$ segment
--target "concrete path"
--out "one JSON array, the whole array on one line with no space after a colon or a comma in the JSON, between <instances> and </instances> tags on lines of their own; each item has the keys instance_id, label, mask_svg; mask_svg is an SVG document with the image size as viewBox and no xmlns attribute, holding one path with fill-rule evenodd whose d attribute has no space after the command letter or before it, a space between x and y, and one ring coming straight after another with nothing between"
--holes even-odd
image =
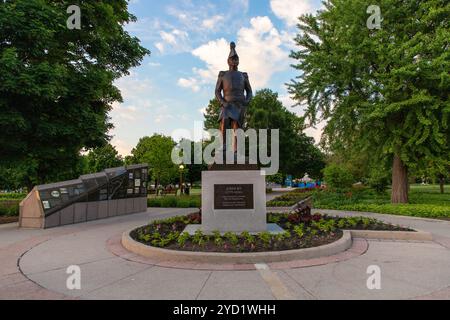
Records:
<instances>
[{"instance_id":1,"label":"concrete path","mask_svg":"<svg viewBox=\"0 0 450 320\"><path fill-rule=\"evenodd\" d=\"M369 215L382 220L416 228L433 233L434 241L426 242L386 241L368 240L368 251L339 262L326 262L322 265L305 267L271 269L270 265L262 263L242 268L217 271L213 269L181 268L169 264L165 267L155 265L126 253L120 255L113 248L122 232L133 227L142 225L154 219L190 213L193 209L173 209L151 208L146 212L46 230L21 230L14 224L0 226L0 299L234 299L238 300L257 299L450 299L450 222L443 221L366 213L348 213L326 210L314 210L325 213L339 215ZM66 284L69 275L65 272L70 265L78 265L81 271L81 290L68 290ZM367 285L367 268L372 265L379 266L381 271L381 290L368 290Z\"/></svg>"}]
</instances>

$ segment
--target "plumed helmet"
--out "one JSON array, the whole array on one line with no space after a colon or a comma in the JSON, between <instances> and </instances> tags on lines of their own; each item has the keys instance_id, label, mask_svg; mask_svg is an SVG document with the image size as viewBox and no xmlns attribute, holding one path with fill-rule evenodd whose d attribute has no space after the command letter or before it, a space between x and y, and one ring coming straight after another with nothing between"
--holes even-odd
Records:
<instances>
[{"instance_id":1,"label":"plumed helmet","mask_svg":"<svg viewBox=\"0 0 450 320\"><path fill-rule=\"evenodd\" d=\"M233 57L235 57L239 58L239 57L235 49L236 48L236 44L233 42L231 42L230 45L230 53L228 57L229 59Z\"/></svg>"}]
</instances>

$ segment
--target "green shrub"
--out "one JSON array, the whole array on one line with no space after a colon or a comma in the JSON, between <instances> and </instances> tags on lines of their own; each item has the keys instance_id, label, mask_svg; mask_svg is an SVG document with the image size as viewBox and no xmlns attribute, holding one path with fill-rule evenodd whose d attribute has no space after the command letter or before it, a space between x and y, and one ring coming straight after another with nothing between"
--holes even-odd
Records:
<instances>
[{"instance_id":1,"label":"green shrub","mask_svg":"<svg viewBox=\"0 0 450 320\"><path fill-rule=\"evenodd\" d=\"M340 190L345 189L349 189L352 185L354 181L352 174L348 168L344 166L335 164L331 164L326 167L323 172L324 174L324 179L328 187Z\"/></svg>"},{"instance_id":2,"label":"green shrub","mask_svg":"<svg viewBox=\"0 0 450 320\"><path fill-rule=\"evenodd\" d=\"M163 207L172 208L177 206L177 201L176 197L172 196L165 196L161 198L161 207Z\"/></svg>"},{"instance_id":3,"label":"green shrub","mask_svg":"<svg viewBox=\"0 0 450 320\"><path fill-rule=\"evenodd\" d=\"M191 199L189 202L189 207L194 208L199 208L201 207L201 203L200 198L196 199Z\"/></svg>"},{"instance_id":4,"label":"green shrub","mask_svg":"<svg viewBox=\"0 0 450 320\"><path fill-rule=\"evenodd\" d=\"M151 198L147 199L147 207L165 207L172 208L176 207L181 208L201 208L201 198L198 196L165 196L163 197Z\"/></svg>"},{"instance_id":5,"label":"green shrub","mask_svg":"<svg viewBox=\"0 0 450 320\"><path fill-rule=\"evenodd\" d=\"M373 169L368 180L368 185L379 194L384 194L390 184L390 180L386 170L378 169Z\"/></svg>"},{"instance_id":6,"label":"green shrub","mask_svg":"<svg viewBox=\"0 0 450 320\"><path fill-rule=\"evenodd\" d=\"M147 201L147 206L150 207L161 207L161 203L160 198L148 198Z\"/></svg>"},{"instance_id":7,"label":"green shrub","mask_svg":"<svg viewBox=\"0 0 450 320\"><path fill-rule=\"evenodd\" d=\"M19 216L19 204L11 204L5 205L0 203L0 216Z\"/></svg>"},{"instance_id":8,"label":"green shrub","mask_svg":"<svg viewBox=\"0 0 450 320\"><path fill-rule=\"evenodd\" d=\"M26 194L24 193L0 193L0 200L23 200L26 196Z\"/></svg>"},{"instance_id":9,"label":"green shrub","mask_svg":"<svg viewBox=\"0 0 450 320\"><path fill-rule=\"evenodd\" d=\"M325 191L314 193L314 207L318 209L327 209L370 212L399 215L436 218L446 217L450 217L450 198L448 194L430 193L422 193L411 189L410 196L410 204L391 204L389 194L385 192L381 194L375 192L371 190L357 191L353 191L351 197L350 195L337 192Z\"/></svg>"},{"instance_id":10,"label":"green shrub","mask_svg":"<svg viewBox=\"0 0 450 320\"><path fill-rule=\"evenodd\" d=\"M177 199L176 206L178 208L189 208L190 206L190 201L186 199L179 199L178 201Z\"/></svg>"}]
</instances>

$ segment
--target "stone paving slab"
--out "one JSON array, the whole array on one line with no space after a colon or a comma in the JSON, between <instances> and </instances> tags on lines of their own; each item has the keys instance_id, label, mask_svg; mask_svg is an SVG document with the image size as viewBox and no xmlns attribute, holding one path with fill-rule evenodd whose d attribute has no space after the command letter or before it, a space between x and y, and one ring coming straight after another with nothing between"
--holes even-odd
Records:
<instances>
[{"instance_id":1,"label":"stone paving slab","mask_svg":"<svg viewBox=\"0 0 450 320\"><path fill-rule=\"evenodd\" d=\"M170 269L158 267L151 267L133 276L127 277L118 281L113 284L92 292L81 297L89 299L139 299L186 300L196 299L201 290L208 279L211 273L210 271L198 271L175 269Z\"/></svg>"},{"instance_id":2,"label":"stone paving slab","mask_svg":"<svg viewBox=\"0 0 450 320\"><path fill-rule=\"evenodd\" d=\"M198 297L201 300L270 300L274 299L270 289L267 285L261 278L257 270L253 270L251 271L217 271L212 273Z\"/></svg>"},{"instance_id":3,"label":"stone paving slab","mask_svg":"<svg viewBox=\"0 0 450 320\"><path fill-rule=\"evenodd\" d=\"M139 259L122 251L118 246L111 245L113 237L128 229L144 224L153 219L189 213L190 210L153 208L143 213L46 230L18 230L9 225L0 227L0 299L68 299L72 298L91 299L203 299L215 296L219 299L273 299L277 289L282 289L295 299L450 299L450 222L366 213L348 213L352 215L367 215L386 221L409 226L433 233L433 242L355 240L352 248L343 254L338 260L330 258L325 264L288 266L277 269L275 265L268 267L277 280L265 279L255 269L255 265L238 266L233 264L225 265L221 271L211 269L209 265L191 267L199 270L181 269L169 261ZM65 268L71 264L82 265L82 291L74 293L65 289ZM382 290L367 290L366 283L368 276L366 272L369 265L379 265L382 273ZM339 215L348 215L342 212L332 212ZM83 273L87 282L83 284ZM17 267L18 259L22 270ZM128 261L130 257L137 261Z\"/></svg>"}]
</instances>

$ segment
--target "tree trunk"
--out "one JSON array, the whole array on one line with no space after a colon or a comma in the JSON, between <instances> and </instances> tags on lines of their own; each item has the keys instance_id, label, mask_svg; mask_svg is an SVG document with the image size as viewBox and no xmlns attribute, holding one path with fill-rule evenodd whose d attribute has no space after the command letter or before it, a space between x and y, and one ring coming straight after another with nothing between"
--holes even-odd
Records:
<instances>
[{"instance_id":1,"label":"tree trunk","mask_svg":"<svg viewBox=\"0 0 450 320\"><path fill-rule=\"evenodd\" d=\"M443 174L440 174L439 176L440 192L442 194L444 194L444 188L445 178Z\"/></svg>"},{"instance_id":2,"label":"tree trunk","mask_svg":"<svg viewBox=\"0 0 450 320\"><path fill-rule=\"evenodd\" d=\"M408 203L408 177L407 168L398 155L394 155L392 173L392 186L391 203Z\"/></svg>"}]
</instances>

